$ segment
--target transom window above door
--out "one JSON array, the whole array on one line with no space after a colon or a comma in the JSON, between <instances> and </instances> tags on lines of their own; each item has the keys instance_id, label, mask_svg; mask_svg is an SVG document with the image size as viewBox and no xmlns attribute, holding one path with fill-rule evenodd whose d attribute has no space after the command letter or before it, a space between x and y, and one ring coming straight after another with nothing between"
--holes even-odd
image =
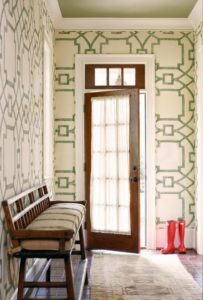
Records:
<instances>
[{"instance_id":1,"label":"transom window above door","mask_svg":"<svg viewBox=\"0 0 203 300\"><path fill-rule=\"evenodd\" d=\"M111 64L113 65L107 64L87 64L85 67L85 76L86 80L85 87L87 89L96 89L100 88L105 89L110 89L114 88L121 89L132 88L145 89L145 64L134 64L130 65L122 64Z\"/></svg>"}]
</instances>

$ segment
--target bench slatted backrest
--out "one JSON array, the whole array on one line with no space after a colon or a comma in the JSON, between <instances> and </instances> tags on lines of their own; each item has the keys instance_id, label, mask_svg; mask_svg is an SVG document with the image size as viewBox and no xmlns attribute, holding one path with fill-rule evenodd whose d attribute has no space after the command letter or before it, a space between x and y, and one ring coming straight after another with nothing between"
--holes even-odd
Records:
<instances>
[{"instance_id":1,"label":"bench slatted backrest","mask_svg":"<svg viewBox=\"0 0 203 300\"><path fill-rule=\"evenodd\" d=\"M28 190L10 199L2 201L3 208L5 213L8 230L11 234L16 230L24 229L39 215L46 209L50 206L50 201L48 191L46 185L44 184ZM16 241L12 241L16 246Z\"/></svg>"}]
</instances>

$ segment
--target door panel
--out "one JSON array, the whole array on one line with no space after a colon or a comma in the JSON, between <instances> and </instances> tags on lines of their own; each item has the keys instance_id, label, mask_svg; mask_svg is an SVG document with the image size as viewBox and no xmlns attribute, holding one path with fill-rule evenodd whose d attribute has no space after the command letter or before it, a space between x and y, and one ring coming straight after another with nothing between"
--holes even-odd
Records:
<instances>
[{"instance_id":1,"label":"door panel","mask_svg":"<svg viewBox=\"0 0 203 300\"><path fill-rule=\"evenodd\" d=\"M119 91L92 93L85 94L85 136L86 180L87 220L87 244L89 248L97 248L128 251L139 252L139 187L138 180L139 176L138 172L139 156L139 99L137 90L123 90Z\"/></svg>"}]
</instances>

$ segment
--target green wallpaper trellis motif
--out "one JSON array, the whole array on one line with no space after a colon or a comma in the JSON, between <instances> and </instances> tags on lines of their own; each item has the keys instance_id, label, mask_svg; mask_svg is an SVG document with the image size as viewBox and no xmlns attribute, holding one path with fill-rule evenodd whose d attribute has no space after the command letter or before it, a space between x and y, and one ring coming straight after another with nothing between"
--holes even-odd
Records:
<instances>
[{"instance_id":1,"label":"green wallpaper trellis motif","mask_svg":"<svg viewBox=\"0 0 203 300\"><path fill-rule=\"evenodd\" d=\"M44 1L40 0L20 0L16 1L10 0L1 0L0 3L0 202L42 181L42 110L43 106L42 101L42 60L43 32L46 31L52 41L53 39L53 31L52 24L47 12ZM6 231L6 227L2 208L0 208L0 242L1 246L0 253L0 299L5 300L10 300L16 286L17 277L18 271L16 262L12 265L11 270L12 282L9 281L8 270L8 263L7 250L9 242Z\"/></svg>"},{"instance_id":2,"label":"green wallpaper trellis motif","mask_svg":"<svg viewBox=\"0 0 203 300\"><path fill-rule=\"evenodd\" d=\"M201 178L202 178L201 174L202 162L201 164L202 150L201 142L202 140L202 127L201 129L202 111L201 107L202 99L202 89L201 78L197 77L200 76L200 70L202 74L202 72L200 69L202 66L202 61L201 63L202 57L201 59L199 55L200 49L202 52L203 44L203 22L201 22L195 31L195 73L196 71L195 78L196 82L195 99L196 103L195 112L195 137L196 141L195 146L196 159L195 170L195 176L196 180L195 183L195 197L197 205L197 210L200 209L200 205L198 207L198 202L201 203L202 199L202 189ZM197 220L198 224L197 233L199 235L201 235L201 221ZM198 251L203 251L198 249L200 248L202 249L201 241L197 241L197 245ZM201 210L200 210L199 215L201 215Z\"/></svg>"},{"instance_id":3,"label":"green wallpaper trellis motif","mask_svg":"<svg viewBox=\"0 0 203 300\"><path fill-rule=\"evenodd\" d=\"M193 120L194 104L194 84L193 79L194 59L194 45L192 32L131 31L123 32L79 32L57 31L56 35L55 60L56 64L55 91L55 165L56 189L57 197L65 199L75 198L75 108L74 85L74 56L78 53L96 54L105 53L141 54L154 53L156 57L156 116L157 166L156 170L157 186L157 225L161 225L167 218L184 216L187 221L187 226L191 226L194 219L194 124ZM44 3L40 0L1 0L0 5L0 147L0 189L1 199L6 198L37 183L42 180L42 51L43 28L51 37L53 28ZM6 250L7 244L6 229L3 213L0 208L0 239L1 245L0 254L0 299L9 300L15 288L16 279L12 271L13 283L9 283L7 271L8 264ZM202 23L197 33L202 37Z\"/></svg>"},{"instance_id":4,"label":"green wallpaper trellis motif","mask_svg":"<svg viewBox=\"0 0 203 300\"><path fill-rule=\"evenodd\" d=\"M75 149L75 104L76 100L74 94L74 72L75 54L154 54L156 62L156 144L156 207L157 227L162 228L165 221L169 219L185 218L188 227L192 227L195 216L194 189L194 163L195 159L194 150L194 34L190 31L116 31L109 32L95 31L90 32L82 31L56 31L55 38L55 154L55 163L56 197L64 199L75 199Z\"/></svg>"},{"instance_id":5,"label":"green wallpaper trellis motif","mask_svg":"<svg viewBox=\"0 0 203 300\"><path fill-rule=\"evenodd\" d=\"M195 46L196 50L198 50L198 46L201 45L202 47L203 43L203 23L202 21L196 29L195 32Z\"/></svg>"}]
</instances>

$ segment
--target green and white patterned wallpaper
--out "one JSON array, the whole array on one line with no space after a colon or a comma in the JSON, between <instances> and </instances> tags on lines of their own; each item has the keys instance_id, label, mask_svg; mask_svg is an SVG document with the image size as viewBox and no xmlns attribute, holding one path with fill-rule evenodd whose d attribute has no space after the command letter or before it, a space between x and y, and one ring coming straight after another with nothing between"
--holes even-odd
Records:
<instances>
[{"instance_id":1,"label":"green and white patterned wallpaper","mask_svg":"<svg viewBox=\"0 0 203 300\"><path fill-rule=\"evenodd\" d=\"M104 32L100 31L82 32L56 31L55 39L55 176L56 198L67 200L75 198L75 103L75 69L74 60L75 54L155 54L156 60L156 186L157 227L161 227L168 218L185 217L188 227L192 227L195 216L194 181L194 38L193 32L171 31L138 31ZM53 28L43 0L0 0L0 7L0 154L0 200L5 199L42 181L43 158L42 153L42 121L43 97L42 92L43 30L52 38ZM0 299L9 300L16 286L16 263L11 269L12 282L9 281L8 268L7 247L9 242L3 212L0 208ZM202 41L203 32L201 24L196 35Z\"/></svg>"},{"instance_id":2,"label":"green and white patterned wallpaper","mask_svg":"<svg viewBox=\"0 0 203 300\"><path fill-rule=\"evenodd\" d=\"M0 3L0 202L5 199L41 182L43 177L42 170L43 163L42 156L42 110L43 106L42 83L42 67L43 57L42 50L44 29L52 41L53 39L53 30L51 22L46 9L44 1L40 0L20 0L16 1L10 0L1 0ZM7 235L4 214L1 207L0 210L0 299L5 300L10 300L16 286L17 276L18 272L16 262L10 266L12 280L9 279L9 269L7 251L9 240Z\"/></svg>"},{"instance_id":3,"label":"green and white patterned wallpaper","mask_svg":"<svg viewBox=\"0 0 203 300\"><path fill-rule=\"evenodd\" d=\"M75 199L75 149L75 104L77 100L75 96L75 54L154 54L156 63L156 101L155 105L156 117L156 216L157 228L164 228L165 221L169 219L185 218L188 228L193 227L195 216L194 181L194 165L195 161L194 144L194 86L194 33L190 31L109 31L105 32L101 31L57 31L55 35L55 152L55 189L56 197L62 199Z\"/></svg>"},{"instance_id":4,"label":"green and white patterned wallpaper","mask_svg":"<svg viewBox=\"0 0 203 300\"><path fill-rule=\"evenodd\" d=\"M202 165L203 159L202 161L203 143L203 107L202 103L203 93L202 87L203 73L203 22L201 22L195 31L195 54L196 88L195 98L196 104L195 109L196 107L195 116L196 139L195 148L196 157L195 176L196 180L195 184L195 188L197 220L197 249L198 253L203 254L203 242L202 238L203 234L203 230L202 209L203 209L202 202L202 182L203 178Z\"/></svg>"}]
</instances>

